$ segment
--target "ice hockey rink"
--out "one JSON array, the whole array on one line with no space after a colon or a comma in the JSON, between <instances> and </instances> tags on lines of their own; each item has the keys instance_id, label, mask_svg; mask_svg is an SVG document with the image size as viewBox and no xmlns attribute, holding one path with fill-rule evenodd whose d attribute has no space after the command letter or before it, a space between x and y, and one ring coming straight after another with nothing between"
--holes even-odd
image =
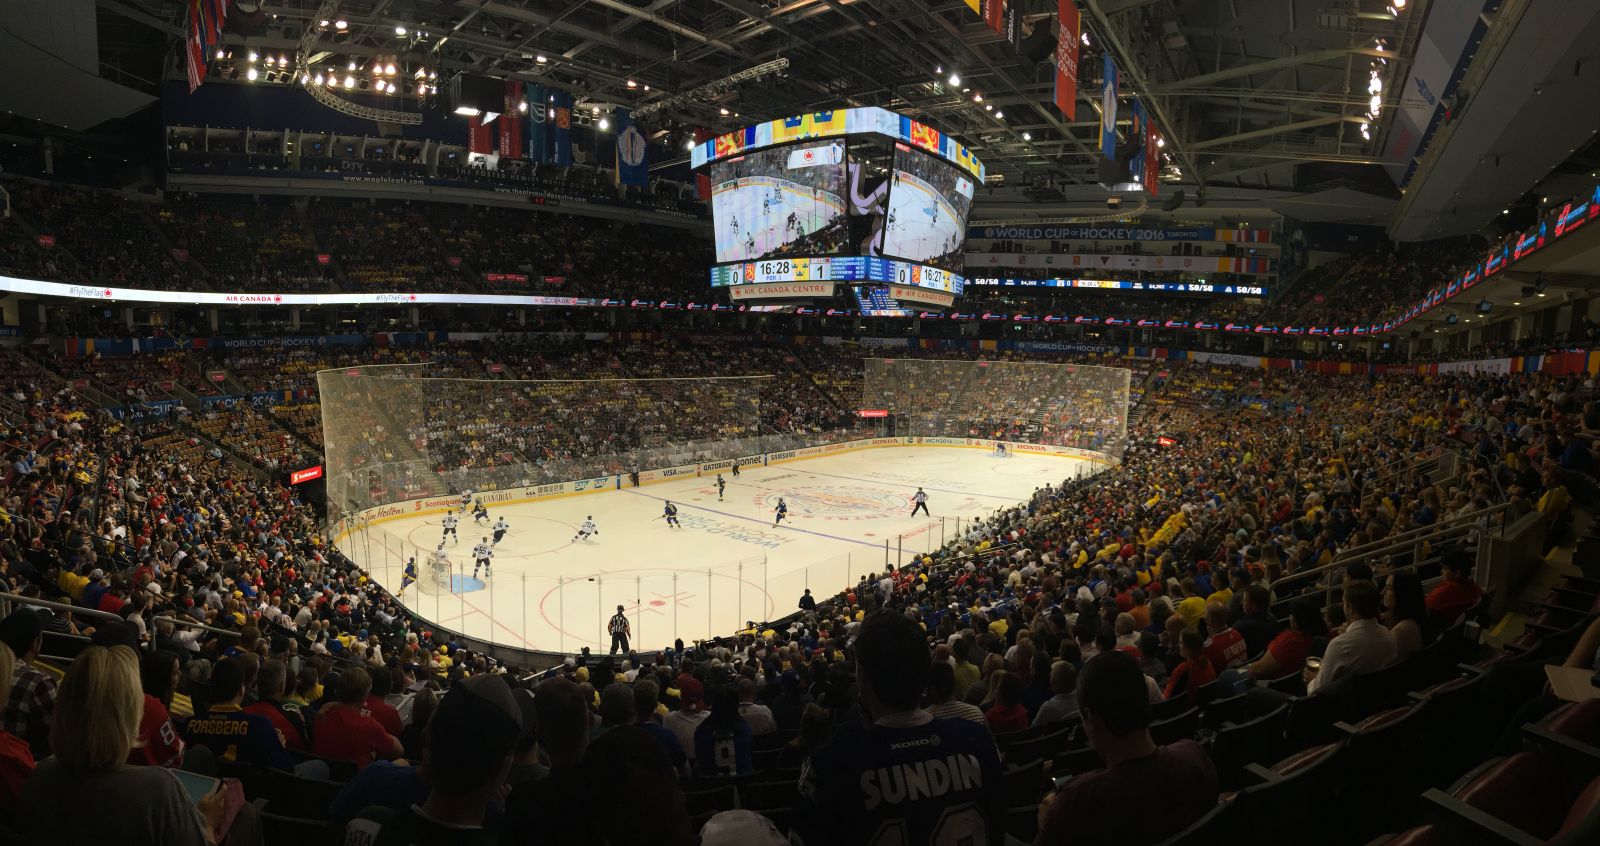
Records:
<instances>
[{"instance_id":1,"label":"ice hockey rink","mask_svg":"<svg viewBox=\"0 0 1600 846\"><path fill-rule=\"evenodd\" d=\"M714 474L491 508L489 524L503 515L511 528L495 550L492 573L472 578L472 548L491 532L463 516L459 541L445 545L454 567L450 586L408 587L401 598L415 612L441 627L516 648L569 651L609 648L605 624L621 604L633 630L632 649L643 651L737 631L748 621L776 620L795 609L805 587L824 598L891 562L934 549L995 511L1025 501L1037 488L1102 469L1091 460L1063 456L1021 454L999 457L984 449L921 447L876 448L742 469L738 479L724 471L725 493L719 501ZM404 558L415 554L420 562L440 542L442 514L381 520L342 539L341 548L392 593L399 588ZM917 487L925 489L932 518L909 516ZM572 542L579 525L591 514L600 532L593 539ZM670 528L661 516L667 500L677 504L682 528ZM774 528L773 513L780 496L788 503L790 519Z\"/></svg>"},{"instance_id":2,"label":"ice hockey rink","mask_svg":"<svg viewBox=\"0 0 1600 846\"><path fill-rule=\"evenodd\" d=\"M899 173L889 196L889 222L884 243L884 253L914 260L937 258L958 248L964 239L962 224L964 218L926 182L911 174Z\"/></svg>"},{"instance_id":3,"label":"ice hockey rink","mask_svg":"<svg viewBox=\"0 0 1600 846\"><path fill-rule=\"evenodd\" d=\"M798 238L815 232L844 214L844 202L839 196L774 177L757 176L743 178L715 186L713 196L714 219L729 230L717 233L718 262L756 259ZM795 214L798 230L789 228L789 217Z\"/></svg>"}]
</instances>

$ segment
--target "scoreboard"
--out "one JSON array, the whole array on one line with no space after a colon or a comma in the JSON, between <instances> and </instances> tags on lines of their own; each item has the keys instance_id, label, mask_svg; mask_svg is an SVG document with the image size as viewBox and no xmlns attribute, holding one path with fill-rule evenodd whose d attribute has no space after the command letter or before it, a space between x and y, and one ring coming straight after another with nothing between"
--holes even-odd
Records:
<instances>
[{"instance_id":1,"label":"scoreboard","mask_svg":"<svg viewBox=\"0 0 1600 846\"><path fill-rule=\"evenodd\" d=\"M965 279L959 275L936 267L891 259L863 256L844 256L840 257L809 257L768 259L715 266L710 269L712 287L727 287L741 285L812 281L890 283L929 289L960 296L965 286Z\"/></svg>"}]
</instances>

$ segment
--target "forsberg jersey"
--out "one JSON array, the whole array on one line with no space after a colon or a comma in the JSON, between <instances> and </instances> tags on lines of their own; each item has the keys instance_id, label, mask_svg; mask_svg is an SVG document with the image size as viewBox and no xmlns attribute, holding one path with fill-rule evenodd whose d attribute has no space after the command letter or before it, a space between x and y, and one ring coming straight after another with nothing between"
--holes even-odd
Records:
<instances>
[{"instance_id":1,"label":"forsberg jersey","mask_svg":"<svg viewBox=\"0 0 1600 846\"><path fill-rule=\"evenodd\" d=\"M997 846L1004 841L1004 798L1000 789L1002 767L994 744L985 727L965 719L933 719L920 725L872 726L848 725L840 729L829 744L814 752L802 769L796 827L805 846L825 844L861 844L865 846L898 846L902 844Z\"/></svg>"}]
</instances>

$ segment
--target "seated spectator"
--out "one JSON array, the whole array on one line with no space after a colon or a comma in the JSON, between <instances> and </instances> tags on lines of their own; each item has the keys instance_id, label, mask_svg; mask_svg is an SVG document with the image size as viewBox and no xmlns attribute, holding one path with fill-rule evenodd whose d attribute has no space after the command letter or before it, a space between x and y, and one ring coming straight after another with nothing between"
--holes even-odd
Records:
<instances>
[{"instance_id":1,"label":"seated spectator","mask_svg":"<svg viewBox=\"0 0 1600 846\"><path fill-rule=\"evenodd\" d=\"M320 757L354 762L358 768L364 768L378 758L397 759L404 753L400 741L389 733L372 717L365 712L365 704L371 688L371 679L366 670L356 667L345 670L338 680L337 701L323 707L318 715L313 731L313 751Z\"/></svg>"},{"instance_id":2,"label":"seated spectator","mask_svg":"<svg viewBox=\"0 0 1600 846\"><path fill-rule=\"evenodd\" d=\"M1181 696L1193 701L1196 689L1215 680L1217 676L1217 668L1212 663L1204 647L1204 637L1198 629L1191 628L1184 630L1180 638L1180 651L1183 659L1172 672L1163 694L1166 700Z\"/></svg>"},{"instance_id":3,"label":"seated spectator","mask_svg":"<svg viewBox=\"0 0 1600 846\"><path fill-rule=\"evenodd\" d=\"M267 716L246 712L241 705L244 696L245 670L241 661L235 658L220 660L212 671L211 680L212 703L205 715L197 715L185 724L185 731L191 743L209 748L220 761L241 764L262 769L294 770L295 764L286 751L283 737Z\"/></svg>"},{"instance_id":4,"label":"seated spectator","mask_svg":"<svg viewBox=\"0 0 1600 846\"><path fill-rule=\"evenodd\" d=\"M1268 588L1261 584L1251 584L1243 589L1241 607L1243 615L1233 622L1233 627L1244 639L1246 646L1246 657L1252 659L1262 655L1278 632L1278 623L1270 615L1271 594Z\"/></svg>"},{"instance_id":5,"label":"seated spectator","mask_svg":"<svg viewBox=\"0 0 1600 846\"><path fill-rule=\"evenodd\" d=\"M1396 655L1395 638L1377 619L1381 609L1381 595L1371 581L1361 580L1346 585L1343 600L1344 615L1347 621L1342 632L1328 642L1319 669L1313 670L1308 666L1303 672L1306 682L1308 695L1314 695L1330 684L1343 678L1378 671L1393 663Z\"/></svg>"},{"instance_id":6,"label":"seated spectator","mask_svg":"<svg viewBox=\"0 0 1600 846\"><path fill-rule=\"evenodd\" d=\"M738 709L739 715L748 722L754 735L758 736L776 733L778 729L771 710L768 706L756 702L757 690L756 682L749 678L741 678L738 683L739 704Z\"/></svg>"},{"instance_id":7,"label":"seated spectator","mask_svg":"<svg viewBox=\"0 0 1600 846\"><path fill-rule=\"evenodd\" d=\"M1278 633L1272 640L1262 655L1248 667L1250 677L1260 680L1272 680L1301 671L1312 646L1314 637L1320 636L1323 630L1320 609L1313 599L1303 598L1294 602L1291 607L1290 627Z\"/></svg>"},{"instance_id":8,"label":"seated spectator","mask_svg":"<svg viewBox=\"0 0 1600 846\"><path fill-rule=\"evenodd\" d=\"M0 816L10 817L13 813L25 782L35 767L35 760L26 743L8 732L0 730ZM9 678L14 670L15 659L9 647L0 642L0 678ZM8 688L0 687L0 704L8 692Z\"/></svg>"},{"instance_id":9,"label":"seated spectator","mask_svg":"<svg viewBox=\"0 0 1600 846\"><path fill-rule=\"evenodd\" d=\"M372 688L364 703L364 710L382 725L387 732L397 738L404 732L404 724L398 709L387 701L391 685L391 675L386 669L377 666L368 672L372 680Z\"/></svg>"},{"instance_id":10,"label":"seated spectator","mask_svg":"<svg viewBox=\"0 0 1600 846\"><path fill-rule=\"evenodd\" d=\"M997 673L998 681L994 703L984 712L987 723L992 733L1017 731L1027 728L1029 723L1027 710L1021 701L1024 691L1024 686L1020 677L1014 673L1007 672L1002 675Z\"/></svg>"},{"instance_id":11,"label":"seated spectator","mask_svg":"<svg viewBox=\"0 0 1600 846\"><path fill-rule=\"evenodd\" d=\"M284 701L287 667L282 661L271 660L262 665L256 676L257 700L243 709L247 713L268 717L282 738L287 749L305 751L308 747L303 716L299 710L285 707Z\"/></svg>"},{"instance_id":12,"label":"seated spectator","mask_svg":"<svg viewBox=\"0 0 1600 846\"><path fill-rule=\"evenodd\" d=\"M874 833L893 825L907 843L949 842L997 843L1001 840L1005 797L1000 790L1001 764L990 734L964 719L937 719L917 706L927 686L930 663L925 632L903 614L885 611L869 615L860 625L854 645L861 707L870 723L847 722L840 726L832 741L814 752L803 771L794 828L806 843L861 844L873 842ZM942 770L949 786L939 793L904 790L913 774Z\"/></svg>"},{"instance_id":13,"label":"seated spectator","mask_svg":"<svg viewBox=\"0 0 1600 846\"><path fill-rule=\"evenodd\" d=\"M53 756L41 761L24 786L14 821L21 833L39 843L112 843L129 846L210 846L213 830L222 817L223 794L218 790L196 802L169 768L125 765L138 736L142 696L136 656L124 647L89 646L76 657L62 681L51 728ZM85 797L94 797L91 813L85 806Z\"/></svg>"},{"instance_id":14,"label":"seated spectator","mask_svg":"<svg viewBox=\"0 0 1600 846\"><path fill-rule=\"evenodd\" d=\"M695 728L694 738L696 749L695 759L698 773L701 777L718 776L744 776L752 773L753 734L750 724L740 716L738 691L729 685L719 690L708 717Z\"/></svg>"},{"instance_id":15,"label":"seated spectator","mask_svg":"<svg viewBox=\"0 0 1600 846\"><path fill-rule=\"evenodd\" d=\"M427 726L421 774L430 790L424 803L399 809L372 805L358 814L346 827L346 846L406 846L425 843L452 844L493 843L493 836L483 827L489 803L496 795L510 770L513 750L522 732L521 711L504 679L495 675L472 675L453 684Z\"/></svg>"},{"instance_id":16,"label":"seated spectator","mask_svg":"<svg viewBox=\"0 0 1600 846\"><path fill-rule=\"evenodd\" d=\"M1441 627L1450 627L1465 613L1477 605L1483 594L1482 589L1472 581L1471 572L1473 565L1471 553L1463 549L1455 548L1443 553L1441 557L1443 580L1426 596L1426 606L1432 620Z\"/></svg>"},{"instance_id":17,"label":"seated spectator","mask_svg":"<svg viewBox=\"0 0 1600 846\"><path fill-rule=\"evenodd\" d=\"M679 708L666 716L663 722L664 726L673 732L683 749L697 769L700 765L695 761L696 755L695 733L699 725L706 720L709 715L704 708L704 686L699 680L691 677L682 677L679 683Z\"/></svg>"},{"instance_id":18,"label":"seated spectator","mask_svg":"<svg viewBox=\"0 0 1600 846\"><path fill-rule=\"evenodd\" d=\"M1388 626L1396 645L1396 660L1401 662L1431 642L1431 626L1420 579L1414 572L1401 572L1390 575L1383 588L1384 615L1382 622Z\"/></svg>"},{"instance_id":19,"label":"seated spectator","mask_svg":"<svg viewBox=\"0 0 1600 846\"><path fill-rule=\"evenodd\" d=\"M1206 609L1207 635L1204 641L1204 653L1215 673L1243 665L1248 655L1248 647L1242 634L1228 625L1228 605L1215 599L1209 600Z\"/></svg>"},{"instance_id":20,"label":"seated spectator","mask_svg":"<svg viewBox=\"0 0 1600 846\"><path fill-rule=\"evenodd\" d=\"M1076 695L1077 670L1070 662L1057 660L1052 664L1050 674L1050 685L1053 696L1042 704L1032 723L1035 727L1066 721L1079 712Z\"/></svg>"},{"instance_id":21,"label":"seated spectator","mask_svg":"<svg viewBox=\"0 0 1600 846\"><path fill-rule=\"evenodd\" d=\"M1217 773L1205 751L1191 739L1157 747L1147 729L1152 718L1143 674L1135 660L1122 652L1110 652L1087 661L1078 679L1078 695L1085 731L1106 764L1105 768L1073 777L1060 791L1047 795L1040 807L1040 829L1035 841L1039 846L1155 843L1179 831L1211 810L1219 799ZM1161 813L1150 813L1152 798L1159 797Z\"/></svg>"},{"instance_id":22,"label":"seated spectator","mask_svg":"<svg viewBox=\"0 0 1600 846\"><path fill-rule=\"evenodd\" d=\"M15 667L10 682L10 692L5 703L3 723L0 728L28 743L36 758L40 760L50 755L50 723L57 695L56 677L33 665L42 646L43 625L38 612L20 607L0 621L0 641L10 648L16 658Z\"/></svg>"},{"instance_id":23,"label":"seated spectator","mask_svg":"<svg viewBox=\"0 0 1600 846\"><path fill-rule=\"evenodd\" d=\"M654 738L660 745L682 780L687 780L691 775L688 764L688 758L676 735L662 724L657 712L659 705L659 686L654 680L642 679L635 683L632 690L635 713L635 724Z\"/></svg>"},{"instance_id":24,"label":"seated spectator","mask_svg":"<svg viewBox=\"0 0 1600 846\"><path fill-rule=\"evenodd\" d=\"M185 745L172 723L169 707L181 676L177 655L165 650L159 650L144 657L140 665L141 686L144 692L144 708L140 726L140 743L136 744L129 759L129 764L180 767L183 761Z\"/></svg>"},{"instance_id":25,"label":"seated spectator","mask_svg":"<svg viewBox=\"0 0 1600 846\"><path fill-rule=\"evenodd\" d=\"M810 703L804 709L798 734L782 747L778 760L778 769L799 770L811 753L827 744L832 737L834 725L831 717L825 709L814 703Z\"/></svg>"},{"instance_id":26,"label":"seated spectator","mask_svg":"<svg viewBox=\"0 0 1600 846\"><path fill-rule=\"evenodd\" d=\"M955 670L946 662L936 660L931 667L926 697L928 711L936 718L959 718L969 720L987 728L988 724L984 712L976 706L953 698L957 681Z\"/></svg>"}]
</instances>

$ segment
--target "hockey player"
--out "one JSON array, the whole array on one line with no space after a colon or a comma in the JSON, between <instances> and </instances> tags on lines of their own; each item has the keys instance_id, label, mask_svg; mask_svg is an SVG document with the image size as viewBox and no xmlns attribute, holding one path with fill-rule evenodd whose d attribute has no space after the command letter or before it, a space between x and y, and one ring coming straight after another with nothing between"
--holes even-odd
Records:
<instances>
[{"instance_id":1,"label":"hockey player","mask_svg":"<svg viewBox=\"0 0 1600 846\"><path fill-rule=\"evenodd\" d=\"M716 475L716 485L718 493L719 502L723 500L726 483L720 473Z\"/></svg>"},{"instance_id":2,"label":"hockey player","mask_svg":"<svg viewBox=\"0 0 1600 846\"><path fill-rule=\"evenodd\" d=\"M443 532L441 538L441 546L445 537L449 537L454 542L458 542L457 528L459 520L455 514L447 513L442 520Z\"/></svg>"},{"instance_id":3,"label":"hockey player","mask_svg":"<svg viewBox=\"0 0 1600 846\"><path fill-rule=\"evenodd\" d=\"M438 579L441 573L445 574L445 581L448 582L450 572L453 566L445 549L442 541L431 555L429 563L432 570L431 578Z\"/></svg>"},{"instance_id":4,"label":"hockey player","mask_svg":"<svg viewBox=\"0 0 1600 846\"><path fill-rule=\"evenodd\" d=\"M598 530L593 520L592 515L587 517L572 540L574 543L580 540L585 540L591 536L598 534Z\"/></svg>"},{"instance_id":5,"label":"hockey player","mask_svg":"<svg viewBox=\"0 0 1600 846\"><path fill-rule=\"evenodd\" d=\"M479 569L483 569L486 576L490 575L490 560L493 556L493 550L488 538L484 537L480 543L474 547L473 553L474 559L474 568L473 577L477 577Z\"/></svg>"},{"instance_id":6,"label":"hockey player","mask_svg":"<svg viewBox=\"0 0 1600 846\"><path fill-rule=\"evenodd\" d=\"M676 505L669 501L665 502L663 515L669 527L681 527L677 517L678 510Z\"/></svg>"},{"instance_id":7,"label":"hockey player","mask_svg":"<svg viewBox=\"0 0 1600 846\"><path fill-rule=\"evenodd\" d=\"M930 516L927 507L928 495L919 487L913 497L914 506L910 516L915 516L919 509L925 516Z\"/></svg>"},{"instance_id":8,"label":"hockey player","mask_svg":"<svg viewBox=\"0 0 1600 846\"><path fill-rule=\"evenodd\" d=\"M503 515L497 518L492 528L493 534L492 545L496 545L502 540L509 528L509 525Z\"/></svg>"},{"instance_id":9,"label":"hockey player","mask_svg":"<svg viewBox=\"0 0 1600 846\"><path fill-rule=\"evenodd\" d=\"M475 524L481 525L485 521L489 519L488 509L481 499L475 501L473 508L473 517Z\"/></svg>"},{"instance_id":10,"label":"hockey player","mask_svg":"<svg viewBox=\"0 0 1600 846\"><path fill-rule=\"evenodd\" d=\"M460 502L459 511L464 514L467 510L473 499L473 490L467 489L460 494Z\"/></svg>"},{"instance_id":11,"label":"hockey player","mask_svg":"<svg viewBox=\"0 0 1600 846\"><path fill-rule=\"evenodd\" d=\"M786 518L788 510L788 506L782 497L779 497L777 505L775 509L775 520L773 526L776 527Z\"/></svg>"},{"instance_id":12,"label":"hockey player","mask_svg":"<svg viewBox=\"0 0 1600 846\"><path fill-rule=\"evenodd\" d=\"M408 558L403 570L402 583L396 595L398 596L402 595L407 587L417 581L418 569L415 556Z\"/></svg>"},{"instance_id":13,"label":"hockey player","mask_svg":"<svg viewBox=\"0 0 1600 846\"><path fill-rule=\"evenodd\" d=\"M731 473L734 478L738 478L740 475L740 464L736 459L731 466Z\"/></svg>"}]
</instances>

